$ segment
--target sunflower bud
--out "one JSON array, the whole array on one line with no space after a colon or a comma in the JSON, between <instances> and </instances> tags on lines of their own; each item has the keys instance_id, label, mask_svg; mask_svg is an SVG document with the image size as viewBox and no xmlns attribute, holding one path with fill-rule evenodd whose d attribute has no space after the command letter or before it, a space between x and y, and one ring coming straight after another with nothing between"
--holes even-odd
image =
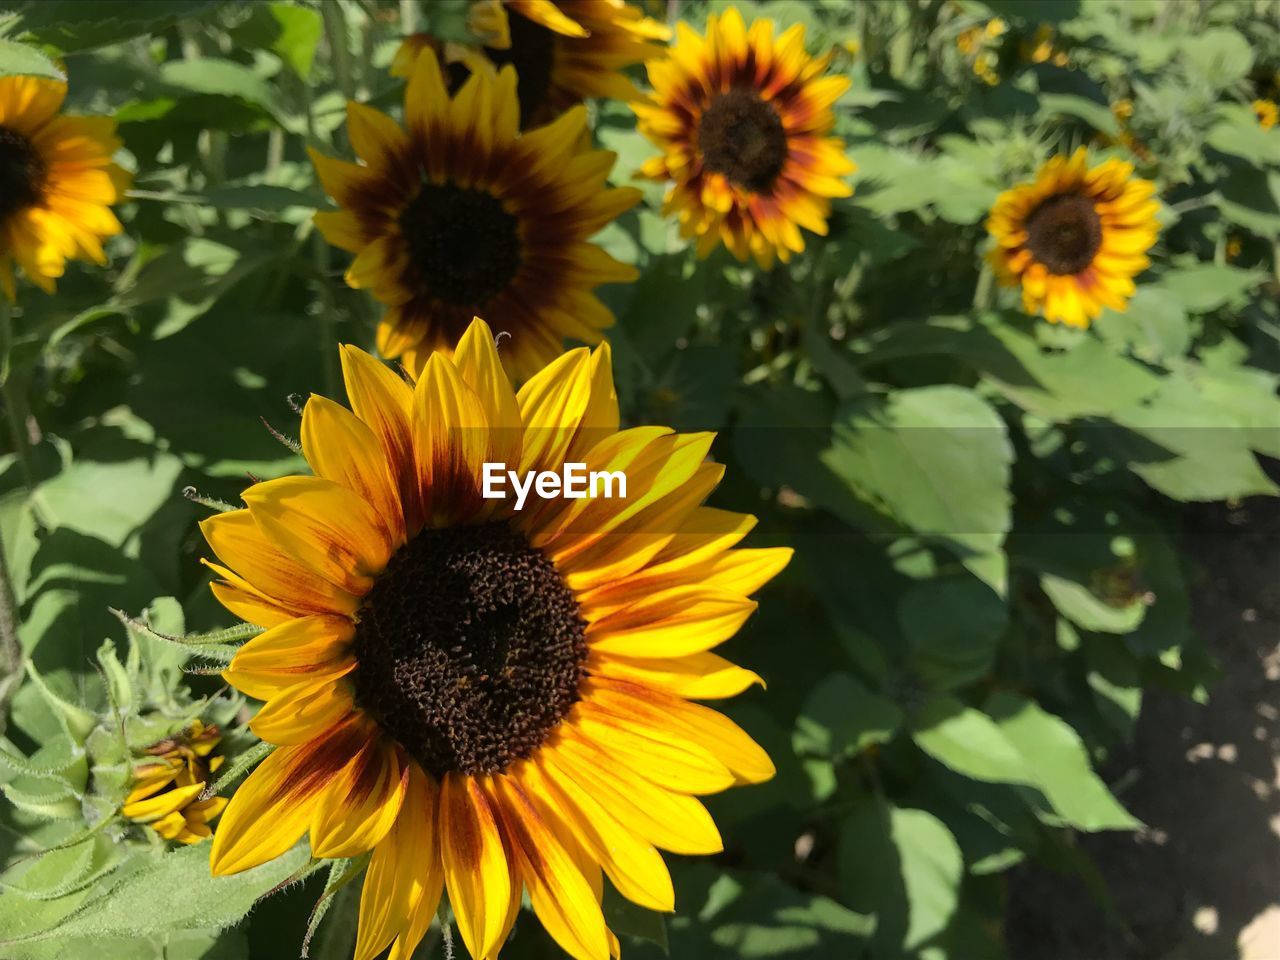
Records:
<instances>
[{"instance_id":1,"label":"sunflower bud","mask_svg":"<svg viewBox=\"0 0 1280 960\"><path fill-rule=\"evenodd\" d=\"M135 822L146 824L163 838L187 844L198 842L211 836L210 823L228 803L224 797L201 798L213 775L226 759L214 752L221 740L219 727L195 720L187 731L161 740L144 749L142 758L134 764L131 789L121 810L123 816Z\"/></svg>"}]
</instances>

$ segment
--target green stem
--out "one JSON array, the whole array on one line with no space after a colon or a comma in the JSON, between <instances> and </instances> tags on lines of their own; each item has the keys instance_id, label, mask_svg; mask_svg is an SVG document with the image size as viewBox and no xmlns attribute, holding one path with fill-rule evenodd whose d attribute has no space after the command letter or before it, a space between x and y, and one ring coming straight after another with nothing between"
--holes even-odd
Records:
<instances>
[{"instance_id":1,"label":"green stem","mask_svg":"<svg viewBox=\"0 0 1280 960\"><path fill-rule=\"evenodd\" d=\"M19 687L23 670L23 654L18 637L19 615L3 541L0 538L0 733L5 729L8 703Z\"/></svg>"},{"instance_id":2,"label":"green stem","mask_svg":"<svg viewBox=\"0 0 1280 960\"><path fill-rule=\"evenodd\" d=\"M14 342L11 318L11 303L0 295L0 390L2 394L13 447L26 487L30 490L34 485L34 475L30 458L27 408L21 383L15 381L12 364L12 353Z\"/></svg>"},{"instance_id":3,"label":"green stem","mask_svg":"<svg viewBox=\"0 0 1280 960\"><path fill-rule=\"evenodd\" d=\"M416 32L417 28L417 0L399 0L400 22L402 33L407 36Z\"/></svg>"},{"instance_id":4,"label":"green stem","mask_svg":"<svg viewBox=\"0 0 1280 960\"><path fill-rule=\"evenodd\" d=\"M345 17L344 13L337 0L328 0L321 8L336 81L345 98L349 100L354 99L355 91Z\"/></svg>"},{"instance_id":5,"label":"green stem","mask_svg":"<svg viewBox=\"0 0 1280 960\"><path fill-rule=\"evenodd\" d=\"M993 284L994 277L990 265L984 261L977 283L973 299L973 307L978 310L989 310L991 307Z\"/></svg>"}]
</instances>

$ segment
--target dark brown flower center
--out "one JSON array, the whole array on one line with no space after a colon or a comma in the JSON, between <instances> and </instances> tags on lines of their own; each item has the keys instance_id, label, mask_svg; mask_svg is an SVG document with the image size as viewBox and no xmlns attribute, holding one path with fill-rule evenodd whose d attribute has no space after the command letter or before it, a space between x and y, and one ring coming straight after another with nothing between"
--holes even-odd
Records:
<instances>
[{"instance_id":1,"label":"dark brown flower center","mask_svg":"<svg viewBox=\"0 0 1280 960\"><path fill-rule=\"evenodd\" d=\"M485 48L488 58L500 69L507 64L514 65L517 75L517 93L522 128L535 122L539 110L546 104L554 62L556 33L526 17L507 7L511 44L508 49Z\"/></svg>"},{"instance_id":2,"label":"dark brown flower center","mask_svg":"<svg viewBox=\"0 0 1280 960\"><path fill-rule=\"evenodd\" d=\"M26 136L5 126L0 126L0 223L15 213L38 203L42 198L47 169L42 157Z\"/></svg>"},{"instance_id":3,"label":"dark brown flower center","mask_svg":"<svg viewBox=\"0 0 1280 960\"><path fill-rule=\"evenodd\" d=\"M787 157L787 141L784 127L775 109L751 90L732 89L715 96L705 110L699 122L698 143L704 166L709 171L721 173L731 181L752 191L761 192L770 188L783 168Z\"/></svg>"},{"instance_id":4,"label":"dark brown flower center","mask_svg":"<svg viewBox=\"0 0 1280 960\"><path fill-rule=\"evenodd\" d=\"M532 755L578 699L587 648L578 603L547 556L503 522L423 531L397 552L365 598L357 616L355 650L359 666L355 674L356 700L434 777L453 771L474 775L501 771L514 761Z\"/></svg>"},{"instance_id":5,"label":"dark brown flower center","mask_svg":"<svg viewBox=\"0 0 1280 960\"><path fill-rule=\"evenodd\" d=\"M493 195L448 184L423 183L418 194L401 215L399 223L409 247L412 270L430 294L449 304L474 310L505 288L517 272L521 261L517 219Z\"/></svg>"},{"instance_id":6,"label":"dark brown flower center","mask_svg":"<svg viewBox=\"0 0 1280 960\"><path fill-rule=\"evenodd\" d=\"M1026 220L1027 246L1035 258L1054 275L1076 274L1090 265L1101 244L1102 235L1101 222L1093 203L1089 198L1076 194L1061 194L1048 198L1033 210Z\"/></svg>"}]
</instances>

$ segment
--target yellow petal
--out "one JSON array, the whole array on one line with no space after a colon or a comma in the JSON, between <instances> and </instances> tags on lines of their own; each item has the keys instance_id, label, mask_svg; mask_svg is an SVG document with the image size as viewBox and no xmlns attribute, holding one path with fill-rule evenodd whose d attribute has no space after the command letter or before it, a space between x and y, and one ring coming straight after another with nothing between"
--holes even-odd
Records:
<instances>
[{"instance_id":1,"label":"yellow petal","mask_svg":"<svg viewBox=\"0 0 1280 960\"><path fill-rule=\"evenodd\" d=\"M653 846L622 826L594 796L557 765L555 749L544 750L522 770L537 771L538 777L522 773L522 781L544 803L557 809L566 823L572 825L580 839L622 895L647 909L668 912L674 910L674 892L670 876L661 856Z\"/></svg>"},{"instance_id":2,"label":"yellow petal","mask_svg":"<svg viewBox=\"0 0 1280 960\"><path fill-rule=\"evenodd\" d=\"M352 756L364 746L369 731L353 718L308 743L278 748L261 763L236 791L221 818L211 851L210 866L215 877L237 873L273 859L286 851L307 831L315 811L316 802L326 786L340 773Z\"/></svg>"},{"instance_id":3,"label":"yellow petal","mask_svg":"<svg viewBox=\"0 0 1280 960\"><path fill-rule=\"evenodd\" d=\"M712 794L726 789L736 782L733 773L713 755L648 711L642 712L626 703L608 702L602 705L589 698L576 705L570 717L573 729L585 737L601 744L607 744L610 754L620 762L632 765L654 783L667 789L689 794Z\"/></svg>"},{"instance_id":4,"label":"yellow petal","mask_svg":"<svg viewBox=\"0 0 1280 960\"><path fill-rule=\"evenodd\" d=\"M372 960L389 944L395 942L391 956L407 958L413 953L436 913L443 885L443 877L437 841L436 808L437 787L412 761L409 765L408 782L400 812L391 829L375 849L365 876L361 897L355 960Z\"/></svg>"},{"instance_id":5,"label":"yellow petal","mask_svg":"<svg viewBox=\"0 0 1280 960\"><path fill-rule=\"evenodd\" d=\"M401 764L396 746L381 737L367 744L329 785L319 803L311 825L312 856L318 858L344 858L357 856L371 849L385 837L400 812L408 781L408 766Z\"/></svg>"},{"instance_id":6,"label":"yellow petal","mask_svg":"<svg viewBox=\"0 0 1280 960\"><path fill-rule=\"evenodd\" d=\"M461 379L451 360L439 353L432 353L415 390L411 425L418 471L420 495L426 517L441 525L470 517L481 505L479 481L488 447L487 425L480 399Z\"/></svg>"},{"instance_id":7,"label":"yellow petal","mask_svg":"<svg viewBox=\"0 0 1280 960\"><path fill-rule=\"evenodd\" d=\"M503 831L538 918L555 941L576 960L607 960L609 953L608 938L598 899L571 856L516 783L508 777L499 775L490 779L488 786L495 800Z\"/></svg>"},{"instance_id":8,"label":"yellow petal","mask_svg":"<svg viewBox=\"0 0 1280 960\"><path fill-rule=\"evenodd\" d=\"M299 744L318 736L350 714L354 707L348 684L343 678L293 686L271 698L249 723L250 729L260 738L274 744Z\"/></svg>"},{"instance_id":9,"label":"yellow petal","mask_svg":"<svg viewBox=\"0 0 1280 960\"><path fill-rule=\"evenodd\" d=\"M405 540L404 520L399 493L378 438L366 424L345 408L323 397L312 395L303 411L301 438L303 453L316 475L335 482L359 495L372 506L384 523L391 542L397 546Z\"/></svg>"},{"instance_id":10,"label":"yellow petal","mask_svg":"<svg viewBox=\"0 0 1280 960\"><path fill-rule=\"evenodd\" d=\"M603 652L639 657L676 657L705 651L733 636L758 605L736 593L709 587L682 585L653 593L588 625L585 636L592 648Z\"/></svg>"},{"instance_id":11,"label":"yellow petal","mask_svg":"<svg viewBox=\"0 0 1280 960\"><path fill-rule=\"evenodd\" d=\"M723 849L723 843L712 819L700 802L694 798L666 790L636 772L627 759L605 752L571 729L556 745L556 763L613 814L622 824L659 848L676 853L695 855L716 853Z\"/></svg>"},{"instance_id":12,"label":"yellow petal","mask_svg":"<svg viewBox=\"0 0 1280 960\"><path fill-rule=\"evenodd\" d=\"M354 595L363 595L372 585L373 577L382 571L393 550L393 545L373 508L359 496L331 481L316 477L290 476L255 484L241 494L258 526L269 540L331 583Z\"/></svg>"},{"instance_id":13,"label":"yellow petal","mask_svg":"<svg viewBox=\"0 0 1280 960\"><path fill-rule=\"evenodd\" d=\"M154 797L127 804L120 810L123 815L138 822L146 822L159 819L180 810L188 803L194 800L204 789L206 783L200 782L186 786L178 787Z\"/></svg>"},{"instance_id":14,"label":"yellow petal","mask_svg":"<svg viewBox=\"0 0 1280 960\"><path fill-rule=\"evenodd\" d=\"M421 525L421 510L418 500L416 467L414 462L410 425L413 391L407 383L384 364L355 346L343 345L341 351L343 374L349 401L354 412L373 432L381 445L391 473L398 484L408 532L414 534Z\"/></svg>"},{"instance_id":15,"label":"yellow petal","mask_svg":"<svg viewBox=\"0 0 1280 960\"><path fill-rule=\"evenodd\" d=\"M482 405L489 428L490 460L506 465L506 469L514 469L519 465L523 433L519 410L511 383L499 359L492 331L483 320L475 317L459 342L454 354L454 363L463 382L472 389Z\"/></svg>"},{"instance_id":16,"label":"yellow petal","mask_svg":"<svg viewBox=\"0 0 1280 960\"><path fill-rule=\"evenodd\" d=\"M710 708L624 681L601 678L587 681L583 691L591 700L618 714L634 718L637 724L663 724L707 751L732 771L739 783L759 783L771 779L776 773L773 763L763 749L733 721Z\"/></svg>"},{"instance_id":17,"label":"yellow petal","mask_svg":"<svg viewBox=\"0 0 1280 960\"><path fill-rule=\"evenodd\" d=\"M238 649L223 677L236 688L254 697L265 700L293 686L334 679L349 672L356 664L349 645L354 635L354 623L347 617L309 616L289 620L249 640Z\"/></svg>"},{"instance_id":18,"label":"yellow petal","mask_svg":"<svg viewBox=\"0 0 1280 960\"><path fill-rule=\"evenodd\" d=\"M500 944L510 891L511 875L494 811L485 792L473 777L448 772L441 783L440 804L441 856L449 899L463 939L473 957L485 957Z\"/></svg>"},{"instance_id":19,"label":"yellow petal","mask_svg":"<svg viewBox=\"0 0 1280 960\"><path fill-rule=\"evenodd\" d=\"M301 612L346 614L353 613L359 601L354 595L322 578L290 556L266 538L248 510L234 510L212 516L200 522L200 529L216 555L262 596L284 607Z\"/></svg>"},{"instance_id":20,"label":"yellow petal","mask_svg":"<svg viewBox=\"0 0 1280 960\"><path fill-rule=\"evenodd\" d=\"M392 119L377 109L350 100L347 104L347 131L352 146L356 152L370 167L384 171L398 163L409 150L408 138L400 126Z\"/></svg>"},{"instance_id":21,"label":"yellow petal","mask_svg":"<svg viewBox=\"0 0 1280 960\"><path fill-rule=\"evenodd\" d=\"M694 699L721 699L736 696L755 684L765 685L756 673L738 666L713 653L704 652L678 658L636 658L593 653L588 665L592 674L654 687L674 695Z\"/></svg>"},{"instance_id":22,"label":"yellow petal","mask_svg":"<svg viewBox=\"0 0 1280 960\"><path fill-rule=\"evenodd\" d=\"M521 387L517 399L525 432L520 468L521 475L530 470L559 469L564 461L564 456L587 407L590 395L590 355L584 347L565 354L544 368Z\"/></svg>"}]
</instances>

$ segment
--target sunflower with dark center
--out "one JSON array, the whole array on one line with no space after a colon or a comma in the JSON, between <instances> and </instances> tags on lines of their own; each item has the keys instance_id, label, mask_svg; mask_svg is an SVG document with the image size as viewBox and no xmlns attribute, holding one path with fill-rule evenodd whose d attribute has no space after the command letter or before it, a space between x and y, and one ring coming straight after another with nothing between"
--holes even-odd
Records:
<instances>
[{"instance_id":1,"label":"sunflower with dark center","mask_svg":"<svg viewBox=\"0 0 1280 960\"><path fill-rule=\"evenodd\" d=\"M522 129L546 123L572 107L594 97L628 101L641 96L624 69L661 55L670 30L621 0L472 0L467 24L477 43L469 45L437 44L425 33L405 38L390 69L393 75L409 76L418 55L426 48L437 48L449 63L448 78L459 84L469 70L492 74L509 64L517 70L517 91Z\"/></svg>"},{"instance_id":2,"label":"sunflower with dark center","mask_svg":"<svg viewBox=\"0 0 1280 960\"><path fill-rule=\"evenodd\" d=\"M647 65L654 92L646 102L632 104L641 131L663 152L642 165L640 175L671 183L663 210L678 214L683 236L696 241L698 256L705 256L721 242L741 261L750 256L766 268L805 249L801 228L825 236L831 198L849 196L853 189L840 178L856 169L840 140L827 136L835 124L832 105L850 85L847 76L823 77L830 57L810 58L804 50L804 27L796 24L775 38L773 21L761 18L747 28L735 7L709 17L705 38L680 22L676 41L667 58Z\"/></svg>"},{"instance_id":3,"label":"sunflower with dark center","mask_svg":"<svg viewBox=\"0 0 1280 960\"><path fill-rule=\"evenodd\" d=\"M0 76L0 288L11 302L16 299L14 264L43 291L52 293L68 259L78 258L106 264L102 240L122 231L109 206L119 201L128 185L130 176L110 160L120 144L115 134L115 120L104 117L72 117L59 114L67 89L65 82L29 76Z\"/></svg>"},{"instance_id":4,"label":"sunflower with dark center","mask_svg":"<svg viewBox=\"0 0 1280 960\"><path fill-rule=\"evenodd\" d=\"M543 926L577 960L605 960L619 948L601 913L602 878L647 910L671 911L675 894L659 850L707 855L723 848L717 829L697 796L769 779L775 770L767 755L733 721L693 700L731 698L760 679L710 651L733 635L756 607L749 597L787 565L790 549L735 549L755 518L702 505L725 471L706 459L713 437L648 426L621 430L608 344L568 351L514 391L485 322L476 319L451 353L433 353L413 385L364 352L345 346L342 361L350 409L314 395L303 410L302 450L315 474L259 482L243 492L247 508L217 515L200 525L218 560L213 592L231 612L267 629L239 649L223 677L243 692L266 701L249 726L276 747L232 797L213 842L211 866L218 876L245 870L284 853L307 831L315 858L354 857L372 849L361 901L356 960L409 957L428 929L445 888L463 940L475 960L494 958L513 925L525 891ZM511 500L481 497L485 462L558 473L569 462L627 475L626 497L531 499L518 511Z\"/></svg>"},{"instance_id":5,"label":"sunflower with dark center","mask_svg":"<svg viewBox=\"0 0 1280 960\"><path fill-rule=\"evenodd\" d=\"M1029 314L1042 313L1047 320L1085 328L1106 307L1123 312L1135 289L1133 278L1149 265L1147 254L1159 234L1154 183L1133 176L1133 165L1114 158L1090 168L1084 147L1071 156L1057 155L1043 166L1034 182L1020 185L998 196L986 225L997 244L987 256L999 281L1008 286L1021 286L1023 305Z\"/></svg>"},{"instance_id":6,"label":"sunflower with dark center","mask_svg":"<svg viewBox=\"0 0 1280 960\"><path fill-rule=\"evenodd\" d=\"M593 291L599 284L634 280L637 272L587 240L641 198L636 188L607 189L604 184L616 156L609 152L578 149L586 128L585 108L574 108L549 125L520 134L517 128L516 73L508 66L496 75L474 72L454 95L448 95L436 54L428 48L417 59L405 96L405 128L372 107L348 103L348 134L362 165L310 153L322 184L342 210L316 213L315 224L330 242L357 255L345 275L350 286L369 290L387 308L376 333L378 350L417 373L434 350L451 348L475 316L500 319L511 338L504 343L503 360L517 380L527 377L561 353L566 336L593 345L615 318Z\"/></svg>"}]
</instances>

